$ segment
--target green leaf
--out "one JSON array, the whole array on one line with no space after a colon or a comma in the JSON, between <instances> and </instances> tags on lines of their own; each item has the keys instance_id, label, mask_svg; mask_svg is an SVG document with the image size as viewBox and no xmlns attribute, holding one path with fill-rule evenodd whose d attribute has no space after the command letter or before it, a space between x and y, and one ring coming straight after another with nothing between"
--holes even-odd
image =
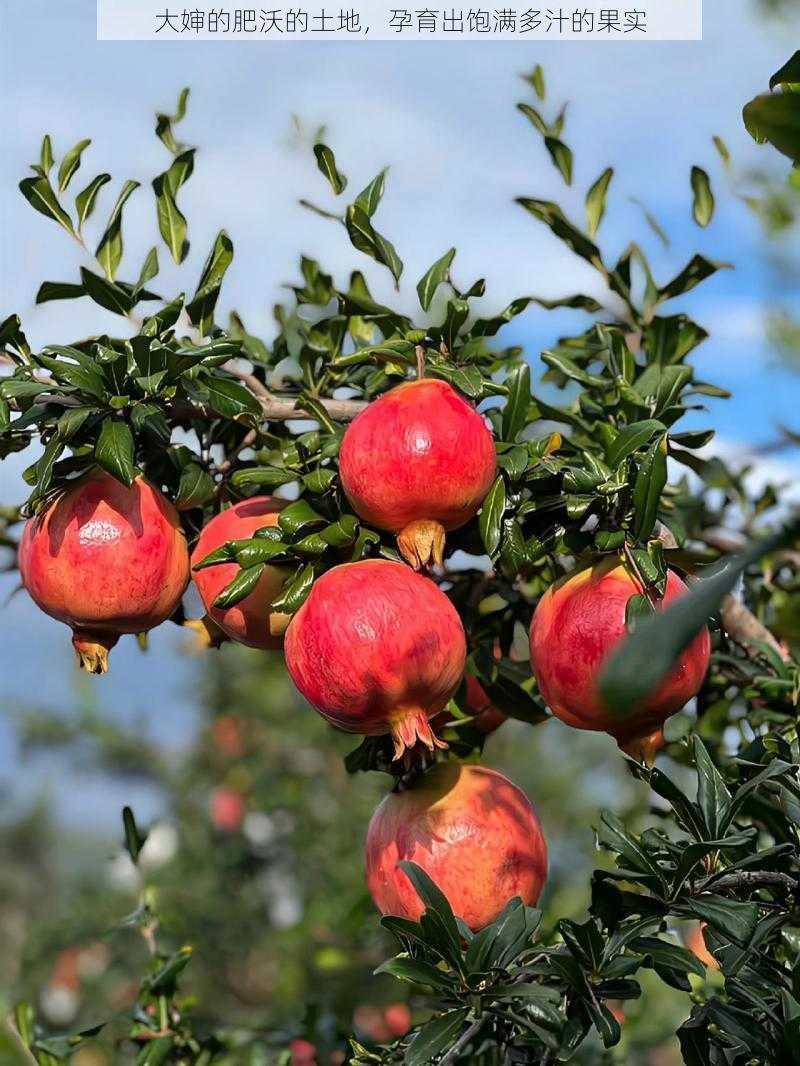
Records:
<instances>
[{"instance_id":1,"label":"green leaf","mask_svg":"<svg viewBox=\"0 0 800 1066\"><path fill-rule=\"evenodd\" d=\"M755 932L758 921L759 910L757 904L735 901L719 895L706 894L681 901L681 908L687 910L694 916L707 923L741 946L746 946Z\"/></svg>"},{"instance_id":2,"label":"green leaf","mask_svg":"<svg viewBox=\"0 0 800 1066\"><path fill-rule=\"evenodd\" d=\"M728 828L731 805L731 795L700 737L695 734L693 741L695 762L698 778L697 802L703 816L707 832L711 839L721 837Z\"/></svg>"},{"instance_id":3,"label":"green leaf","mask_svg":"<svg viewBox=\"0 0 800 1066\"><path fill-rule=\"evenodd\" d=\"M534 68L531 74L523 76L526 81L533 87L539 100L544 101L546 94L545 79L543 69L539 63Z\"/></svg>"},{"instance_id":4,"label":"green leaf","mask_svg":"<svg viewBox=\"0 0 800 1066\"><path fill-rule=\"evenodd\" d=\"M353 203L361 208L371 219L378 207L383 195L387 170L384 168L358 195Z\"/></svg>"},{"instance_id":5,"label":"green leaf","mask_svg":"<svg viewBox=\"0 0 800 1066\"><path fill-rule=\"evenodd\" d=\"M220 609L225 609L238 603L249 595L255 588L265 570L265 563L260 563L241 570L214 600L213 607Z\"/></svg>"},{"instance_id":6,"label":"green leaf","mask_svg":"<svg viewBox=\"0 0 800 1066\"><path fill-rule=\"evenodd\" d=\"M377 262L386 266L390 271L397 284L403 269L403 264L391 243L373 228L369 217L362 207L357 204L352 204L347 208L345 223L351 242L356 249L370 256Z\"/></svg>"},{"instance_id":7,"label":"green leaf","mask_svg":"<svg viewBox=\"0 0 800 1066\"><path fill-rule=\"evenodd\" d=\"M72 283L52 282L45 281L41 285L36 296L36 305L52 301L66 299L73 299L83 297L86 293L82 285Z\"/></svg>"},{"instance_id":8,"label":"green leaf","mask_svg":"<svg viewBox=\"0 0 800 1066\"><path fill-rule=\"evenodd\" d=\"M569 147L556 137L546 136L544 142L554 164L559 171L565 183L569 186L572 184L573 158L573 154Z\"/></svg>"},{"instance_id":9,"label":"green leaf","mask_svg":"<svg viewBox=\"0 0 800 1066\"><path fill-rule=\"evenodd\" d=\"M124 839L125 847L133 863L137 863L141 850L145 843L147 838L147 833L143 833L138 829L132 809L128 806L124 806L122 813Z\"/></svg>"},{"instance_id":10,"label":"green leaf","mask_svg":"<svg viewBox=\"0 0 800 1066\"><path fill-rule=\"evenodd\" d=\"M430 267L417 284L417 291L420 305L424 311L428 311L436 291L439 285L450 280L450 268L456 253L455 246L449 250Z\"/></svg>"},{"instance_id":11,"label":"green leaf","mask_svg":"<svg viewBox=\"0 0 800 1066\"><path fill-rule=\"evenodd\" d=\"M102 425L95 448L95 459L107 472L126 485L131 487L135 476L133 435L127 423L111 418L106 418Z\"/></svg>"},{"instance_id":12,"label":"green leaf","mask_svg":"<svg viewBox=\"0 0 800 1066\"><path fill-rule=\"evenodd\" d=\"M52 143L50 135L46 134L43 138L41 145L40 156L40 166L46 177L54 164L54 158L52 148Z\"/></svg>"},{"instance_id":13,"label":"green leaf","mask_svg":"<svg viewBox=\"0 0 800 1066\"><path fill-rule=\"evenodd\" d=\"M325 525L328 520L314 510L307 500L300 499L283 508L278 519L278 525L281 530L291 536L295 536L300 532L311 527Z\"/></svg>"},{"instance_id":14,"label":"green leaf","mask_svg":"<svg viewBox=\"0 0 800 1066\"><path fill-rule=\"evenodd\" d=\"M189 249L189 243L186 236L187 232L187 223L175 200L175 196L167 181L167 172L154 179L152 185L156 198L158 224L160 233L176 264L180 264L187 256Z\"/></svg>"},{"instance_id":15,"label":"green leaf","mask_svg":"<svg viewBox=\"0 0 800 1066\"><path fill-rule=\"evenodd\" d=\"M586 197L586 206L587 228L588 232L591 237L595 236L605 214L607 192L614 173L613 168L608 167L590 188Z\"/></svg>"},{"instance_id":16,"label":"green leaf","mask_svg":"<svg viewBox=\"0 0 800 1066\"><path fill-rule=\"evenodd\" d=\"M454 958L460 957L460 934L457 922L449 902L444 894L426 872L414 862L402 860L397 865L408 878L419 898L424 905L423 927L426 919L435 918L446 938Z\"/></svg>"},{"instance_id":17,"label":"green leaf","mask_svg":"<svg viewBox=\"0 0 800 1066\"><path fill-rule=\"evenodd\" d=\"M517 198L516 202L536 218L546 224L557 238L564 242L576 254L589 262L598 269L602 269L602 258L599 248L584 234L568 220L559 206L555 203L528 198Z\"/></svg>"},{"instance_id":18,"label":"green leaf","mask_svg":"<svg viewBox=\"0 0 800 1066\"><path fill-rule=\"evenodd\" d=\"M132 297L135 301L148 282L158 275L159 269L157 250L154 246L148 253L141 268L137 281L132 290Z\"/></svg>"},{"instance_id":19,"label":"green leaf","mask_svg":"<svg viewBox=\"0 0 800 1066\"><path fill-rule=\"evenodd\" d=\"M59 192L64 192L69 184L72 177L80 165L82 153L91 143L91 139L85 139L80 141L66 153L60 165L58 173L58 184Z\"/></svg>"},{"instance_id":20,"label":"green leaf","mask_svg":"<svg viewBox=\"0 0 800 1066\"><path fill-rule=\"evenodd\" d=\"M729 168L731 164L731 155L726 143L720 136L714 134L712 141L722 161L726 168Z\"/></svg>"},{"instance_id":21,"label":"green leaf","mask_svg":"<svg viewBox=\"0 0 800 1066\"><path fill-rule=\"evenodd\" d=\"M101 306L115 313L125 316L132 310L133 301L130 295L118 285L90 271L82 266L80 271L85 293Z\"/></svg>"},{"instance_id":22,"label":"green leaf","mask_svg":"<svg viewBox=\"0 0 800 1066\"><path fill-rule=\"evenodd\" d=\"M504 383L508 389L508 397L502 413L502 436L504 441L514 441L521 430L525 427L531 400L530 369L527 364L520 364L509 374Z\"/></svg>"},{"instance_id":23,"label":"green leaf","mask_svg":"<svg viewBox=\"0 0 800 1066\"><path fill-rule=\"evenodd\" d=\"M537 131L544 137L548 136L550 127L537 109L526 103L520 102L516 106L519 111L528 119Z\"/></svg>"},{"instance_id":24,"label":"green leaf","mask_svg":"<svg viewBox=\"0 0 800 1066\"><path fill-rule=\"evenodd\" d=\"M499 548L502 526L502 520L506 506L506 491L504 478L500 474L494 482L483 502L479 518L479 530L484 547L491 557Z\"/></svg>"},{"instance_id":25,"label":"green leaf","mask_svg":"<svg viewBox=\"0 0 800 1066\"><path fill-rule=\"evenodd\" d=\"M189 463L182 469L175 503L179 510L202 506L214 497L216 488L213 478L209 474L199 463Z\"/></svg>"},{"instance_id":26,"label":"green leaf","mask_svg":"<svg viewBox=\"0 0 800 1066\"><path fill-rule=\"evenodd\" d=\"M427 1066L453 1044L460 1033L469 1012L467 1008L459 1008L447 1012L428 1022L422 1027L406 1049L404 1061L405 1066Z\"/></svg>"},{"instance_id":27,"label":"green leaf","mask_svg":"<svg viewBox=\"0 0 800 1066\"><path fill-rule=\"evenodd\" d=\"M23 179L18 185L23 195L34 208L47 217L56 221L71 234L75 234L70 217L60 204L48 180L43 177Z\"/></svg>"},{"instance_id":28,"label":"green leaf","mask_svg":"<svg viewBox=\"0 0 800 1066\"><path fill-rule=\"evenodd\" d=\"M334 153L329 147L319 142L313 149L319 170L327 179L331 186L335 195L340 195L347 186L347 179L337 168Z\"/></svg>"},{"instance_id":29,"label":"green leaf","mask_svg":"<svg viewBox=\"0 0 800 1066\"><path fill-rule=\"evenodd\" d=\"M666 434L653 443L641 463L634 485L632 496L632 502L635 516L633 532L636 540L646 540L650 535L654 526L662 494L667 481L667 457Z\"/></svg>"},{"instance_id":30,"label":"green leaf","mask_svg":"<svg viewBox=\"0 0 800 1066\"><path fill-rule=\"evenodd\" d=\"M30 470L31 474L35 474L34 488L31 499L38 500L46 493L52 482L54 465L64 450L65 445L61 439L55 437L45 446L42 456Z\"/></svg>"},{"instance_id":31,"label":"green leaf","mask_svg":"<svg viewBox=\"0 0 800 1066\"><path fill-rule=\"evenodd\" d=\"M664 287L658 290L658 297L662 302L687 293L691 291L698 285L721 269L730 269L729 264L710 261L698 253L690 261L684 269Z\"/></svg>"},{"instance_id":32,"label":"green leaf","mask_svg":"<svg viewBox=\"0 0 800 1066\"><path fill-rule=\"evenodd\" d=\"M717 609L722 600L735 586L743 571L763 556L792 541L800 529L800 520L796 520L773 536L754 542L746 552L727 559L677 601L640 623L635 632L627 637L611 656L601 673L600 688L605 702L625 714L655 690L677 661L683 649L687 647Z\"/></svg>"},{"instance_id":33,"label":"green leaf","mask_svg":"<svg viewBox=\"0 0 800 1066\"><path fill-rule=\"evenodd\" d=\"M712 219L715 206L715 201L708 174L698 166L693 166L691 172L691 185L693 193L693 216L696 223L701 227L707 227Z\"/></svg>"},{"instance_id":34,"label":"green leaf","mask_svg":"<svg viewBox=\"0 0 800 1066\"><path fill-rule=\"evenodd\" d=\"M214 325L214 313L220 290L222 280L233 258L233 245L227 233L223 229L217 236L211 251L204 265L196 292L191 302L186 305L188 315L201 334L206 335Z\"/></svg>"},{"instance_id":35,"label":"green leaf","mask_svg":"<svg viewBox=\"0 0 800 1066\"><path fill-rule=\"evenodd\" d=\"M224 417L235 419L247 415L255 416L261 414L262 408L257 398L243 385L229 378L209 375L204 383L209 395L209 403L216 412Z\"/></svg>"},{"instance_id":36,"label":"green leaf","mask_svg":"<svg viewBox=\"0 0 800 1066\"><path fill-rule=\"evenodd\" d=\"M125 182L110 216L95 253L97 259L104 271L109 281L113 281L123 253L122 224L122 210L125 203L134 190L138 188L140 183L129 179Z\"/></svg>"},{"instance_id":37,"label":"green leaf","mask_svg":"<svg viewBox=\"0 0 800 1066\"><path fill-rule=\"evenodd\" d=\"M313 563L309 563L296 571L287 581L278 597L273 600L272 611L294 614L300 608L309 594L315 578L315 571Z\"/></svg>"},{"instance_id":38,"label":"green leaf","mask_svg":"<svg viewBox=\"0 0 800 1066\"><path fill-rule=\"evenodd\" d=\"M514 300L498 315L491 318L476 320L470 331L471 337L487 337L496 335L499 330L517 316L526 310L534 298L529 297L522 297Z\"/></svg>"},{"instance_id":39,"label":"green leaf","mask_svg":"<svg viewBox=\"0 0 800 1066\"><path fill-rule=\"evenodd\" d=\"M179 94L174 115L162 113L157 114L155 132L172 154L178 154L182 147L176 140L172 126L182 120L185 116L190 89L185 86Z\"/></svg>"},{"instance_id":40,"label":"green leaf","mask_svg":"<svg viewBox=\"0 0 800 1066\"><path fill-rule=\"evenodd\" d=\"M231 484L236 488L258 485L267 488L274 488L296 480L298 476L295 472L284 468L262 467L254 467L236 471L230 478Z\"/></svg>"},{"instance_id":41,"label":"green leaf","mask_svg":"<svg viewBox=\"0 0 800 1066\"><path fill-rule=\"evenodd\" d=\"M76 197L75 201L78 233L81 233L83 225L93 212L100 189L111 180L111 174L103 173L94 178Z\"/></svg>"},{"instance_id":42,"label":"green leaf","mask_svg":"<svg viewBox=\"0 0 800 1066\"><path fill-rule=\"evenodd\" d=\"M800 51L796 51L791 57L771 78L769 83L769 87L771 91L779 87L788 92L797 92L800 88Z\"/></svg>"},{"instance_id":43,"label":"green leaf","mask_svg":"<svg viewBox=\"0 0 800 1066\"><path fill-rule=\"evenodd\" d=\"M623 460L650 442L655 434L666 432L666 426L655 418L630 424L622 429L607 450L607 462L612 469L617 467Z\"/></svg>"},{"instance_id":44,"label":"green leaf","mask_svg":"<svg viewBox=\"0 0 800 1066\"><path fill-rule=\"evenodd\" d=\"M388 974L409 984L422 985L437 991L446 990L452 986L454 980L438 967L424 961L403 956L399 956L385 962L374 971L374 975Z\"/></svg>"},{"instance_id":45,"label":"green leaf","mask_svg":"<svg viewBox=\"0 0 800 1066\"><path fill-rule=\"evenodd\" d=\"M782 92L761 95L750 101L743 110L744 123L747 130L758 144L768 143L795 162L800 158L800 92Z\"/></svg>"}]
</instances>

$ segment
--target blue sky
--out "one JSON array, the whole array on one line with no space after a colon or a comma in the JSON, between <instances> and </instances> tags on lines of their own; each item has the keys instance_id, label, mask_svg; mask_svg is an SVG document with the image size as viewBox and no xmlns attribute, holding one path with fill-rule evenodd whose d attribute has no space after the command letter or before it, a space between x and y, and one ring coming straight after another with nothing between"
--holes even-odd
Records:
<instances>
[{"instance_id":1,"label":"blue sky","mask_svg":"<svg viewBox=\"0 0 800 1066\"><path fill-rule=\"evenodd\" d=\"M0 18L0 73L6 110L0 172L0 315L19 310L34 345L120 328L119 322L86 300L34 307L39 281L76 278L79 251L59 228L27 208L16 187L48 131L59 154L84 135L95 139L74 182L76 190L102 169L115 176L96 212L101 223L123 179L133 176L144 184L127 206L125 276L132 277L156 237L150 179L164 167L167 153L153 135L153 112L171 108L182 85L193 87L182 138L199 146L195 174L181 193L193 247L180 279L161 248L164 292L193 285L217 228L224 224L237 247L221 308L237 307L253 332L271 330L270 308L295 273L299 251L318 257L342 279L355 264L368 269L378 295L390 297L389 279L350 248L341 230L297 206L299 196L330 202L307 142L293 135L291 114L309 131L322 124L353 189L360 189L384 164L391 166L386 196L375 221L407 263L400 300L413 311L415 281L447 247L457 245L455 276L464 282L487 277L486 313L525 293L550 297L596 289L595 274L511 202L517 194L558 199L580 220L585 189L608 164L617 171L601 236L609 260L633 238L644 244L659 278L671 277L695 251L735 264L681 303L713 336L695 359L700 376L735 390L736 400L713 405L709 421L718 427L724 451L740 455L773 437L775 423L796 420L800 382L778 366L764 341L763 318L769 305L798 295L772 270L757 221L729 192L710 137L723 135L739 169L782 164L751 141L741 126L740 109L796 47L800 22L767 24L750 0L706 0L704 42L671 44L363 43L97 43L92 0L5 0ZM179 745L196 722L197 662L178 653L181 637L171 626L156 632L146 668L132 640L118 646L108 678L83 680L74 671L66 630L35 611L22 593L3 610L0 660L0 775L21 799L46 786L58 794L68 818L111 825L120 804L106 782L85 777L79 789L66 789L66 772L57 758L18 765L9 721L34 691L41 702L64 709L87 697L109 714L142 721L164 744ZM566 193L537 136L513 106L528 91L517 75L541 61L548 77L549 108L571 100L564 138L576 151L575 185ZM524 344L532 358L579 319L534 310L506 332L508 342ZM713 225L703 232L691 222L689 171L695 162L710 170L719 206ZM0 498L10 502L25 495L16 461L0 469ZM639 197L673 238L669 250L651 233L631 196ZM796 473L796 457L786 455L767 472L789 479ZM154 811L158 799L141 796L143 814ZM14 580L1 579L0 596L11 590Z\"/></svg>"}]
</instances>

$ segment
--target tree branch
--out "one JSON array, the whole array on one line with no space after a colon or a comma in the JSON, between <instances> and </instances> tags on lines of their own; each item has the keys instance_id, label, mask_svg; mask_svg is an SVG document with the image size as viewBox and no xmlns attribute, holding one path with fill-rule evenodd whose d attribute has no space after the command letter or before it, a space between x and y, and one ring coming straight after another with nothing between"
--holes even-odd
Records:
<instances>
[{"instance_id":1,"label":"tree branch","mask_svg":"<svg viewBox=\"0 0 800 1066\"><path fill-rule=\"evenodd\" d=\"M780 885L793 892L800 888L800 881L788 874L776 871L739 871L731 873L723 873L715 875L705 880L700 887L705 890L711 887L715 889L726 888L755 888Z\"/></svg>"},{"instance_id":2,"label":"tree branch","mask_svg":"<svg viewBox=\"0 0 800 1066\"><path fill-rule=\"evenodd\" d=\"M483 1026L487 1019L487 1015L482 1015L474 1021L450 1049L441 1061L440 1066L448 1066L456 1061L460 1053L477 1034Z\"/></svg>"},{"instance_id":3,"label":"tree branch","mask_svg":"<svg viewBox=\"0 0 800 1066\"><path fill-rule=\"evenodd\" d=\"M223 363L223 369L246 385L260 401L265 418L269 421L284 421L296 419L314 419L311 414L298 405L296 398L276 395L269 390L254 374L240 369L232 362ZM368 406L368 401L320 398L319 402L334 421L351 421Z\"/></svg>"},{"instance_id":4,"label":"tree branch","mask_svg":"<svg viewBox=\"0 0 800 1066\"><path fill-rule=\"evenodd\" d=\"M774 636L745 605L730 593L723 601L721 609L721 617L724 628L730 637L737 643L741 645L752 645L756 643L764 643L773 648L783 661L789 661L789 655L787 651Z\"/></svg>"}]
</instances>

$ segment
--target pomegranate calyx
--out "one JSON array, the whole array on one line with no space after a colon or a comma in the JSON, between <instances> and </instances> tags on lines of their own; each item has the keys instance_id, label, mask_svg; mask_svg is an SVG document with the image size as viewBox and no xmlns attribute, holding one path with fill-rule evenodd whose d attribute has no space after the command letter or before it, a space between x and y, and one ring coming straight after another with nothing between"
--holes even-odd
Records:
<instances>
[{"instance_id":1,"label":"pomegranate calyx","mask_svg":"<svg viewBox=\"0 0 800 1066\"><path fill-rule=\"evenodd\" d=\"M182 626L192 631L193 635L191 642L191 651L199 653L209 649L217 649L229 639L224 632L207 614L199 619L186 619L182 622Z\"/></svg>"},{"instance_id":2,"label":"pomegranate calyx","mask_svg":"<svg viewBox=\"0 0 800 1066\"><path fill-rule=\"evenodd\" d=\"M446 534L443 525L435 520L420 519L407 524L396 537L399 550L404 559L416 570L426 569L434 565L442 566Z\"/></svg>"},{"instance_id":3,"label":"pomegranate calyx","mask_svg":"<svg viewBox=\"0 0 800 1066\"><path fill-rule=\"evenodd\" d=\"M650 732L633 737L620 737L616 738L621 751L650 768L653 766L657 752L664 746L665 740L663 729L659 727Z\"/></svg>"},{"instance_id":4,"label":"pomegranate calyx","mask_svg":"<svg viewBox=\"0 0 800 1066\"><path fill-rule=\"evenodd\" d=\"M103 633L81 630L74 630L72 640L77 657L79 667L86 672L97 675L104 674L108 671L108 657L110 650L118 643L119 635L111 632Z\"/></svg>"},{"instance_id":5,"label":"pomegranate calyx","mask_svg":"<svg viewBox=\"0 0 800 1066\"><path fill-rule=\"evenodd\" d=\"M418 743L422 744L432 753L437 749L448 749L448 744L436 736L432 729L426 713L422 709L416 710L407 710L399 714L392 723L391 731L394 747L393 762L397 762L411 749Z\"/></svg>"}]
</instances>

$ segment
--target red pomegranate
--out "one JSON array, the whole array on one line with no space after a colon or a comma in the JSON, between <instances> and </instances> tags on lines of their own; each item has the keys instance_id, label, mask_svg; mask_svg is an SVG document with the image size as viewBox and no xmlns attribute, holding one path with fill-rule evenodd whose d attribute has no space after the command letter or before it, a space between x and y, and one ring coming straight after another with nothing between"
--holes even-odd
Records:
<instances>
[{"instance_id":1,"label":"red pomegranate","mask_svg":"<svg viewBox=\"0 0 800 1066\"><path fill-rule=\"evenodd\" d=\"M496 456L493 438L482 416L447 383L425 378L398 386L368 406L347 428L340 451L340 476L345 493L359 516L377 528L397 533L400 552L416 569L442 561L445 532L461 527L476 514L496 475Z\"/></svg>"},{"instance_id":2,"label":"red pomegranate","mask_svg":"<svg viewBox=\"0 0 800 1066\"><path fill-rule=\"evenodd\" d=\"M316 580L310 594L288 627L285 642L286 665L297 688L326 719L346 731L368 735L393 734L396 759L419 740L431 748L444 745L435 738L428 721L446 705L459 683L464 670L466 649L463 627L454 606L434 582L402 564L386 560L367 560L335 567Z\"/></svg>"},{"instance_id":3,"label":"red pomegranate","mask_svg":"<svg viewBox=\"0 0 800 1066\"><path fill-rule=\"evenodd\" d=\"M280 647L287 616L271 611L272 600L278 595L286 576L286 568L266 566L256 587L245 599L228 608L213 607L214 600L240 571L237 563L224 563L194 572L194 581L209 617L230 639L249 646L263 649ZM286 502L272 497L254 497L239 502L212 518L201 532L191 558L192 567L227 541L248 539L260 528L277 525L279 513Z\"/></svg>"},{"instance_id":4,"label":"red pomegranate","mask_svg":"<svg viewBox=\"0 0 800 1066\"><path fill-rule=\"evenodd\" d=\"M231 787L222 787L215 790L212 794L210 802L210 814L213 825L222 832L233 833L240 829L244 820L246 808L245 800L241 793Z\"/></svg>"},{"instance_id":5,"label":"red pomegranate","mask_svg":"<svg viewBox=\"0 0 800 1066\"><path fill-rule=\"evenodd\" d=\"M175 507L155 488L139 476L129 488L101 469L94 469L56 499L47 510L27 521L19 551L19 565L23 584L37 605L46 613L72 627L74 644L81 668L93 673L104 673L108 667L108 653L121 634L146 632L168 619L178 606L189 579L188 549Z\"/></svg>"},{"instance_id":6,"label":"red pomegranate","mask_svg":"<svg viewBox=\"0 0 800 1066\"><path fill-rule=\"evenodd\" d=\"M575 728L604 731L614 736L623 750L649 762L663 742L662 723L696 695L702 684L710 658L710 637L705 628L682 654L674 670L645 702L626 717L605 705L597 687L600 670L612 649L626 636L626 607L630 597L643 591L628 569L613 558L567 575L547 591L536 608L530 634L531 664L543 697L555 716ZM687 592L684 582L670 570L662 607Z\"/></svg>"},{"instance_id":7,"label":"red pomegranate","mask_svg":"<svg viewBox=\"0 0 800 1066\"><path fill-rule=\"evenodd\" d=\"M476 931L493 921L512 897L519 896L527 906L537 902L547 876L547 847L538 818L526 795L501 774L481 766L439 763L409 790L388 794L375 811L368 828L366 844L366 878L373 899L381 913L418 920L425 908L405 873L398 866L399 861L414 861L432 878L448 899L455 914Z\"/></svg>"}]
</instances>

